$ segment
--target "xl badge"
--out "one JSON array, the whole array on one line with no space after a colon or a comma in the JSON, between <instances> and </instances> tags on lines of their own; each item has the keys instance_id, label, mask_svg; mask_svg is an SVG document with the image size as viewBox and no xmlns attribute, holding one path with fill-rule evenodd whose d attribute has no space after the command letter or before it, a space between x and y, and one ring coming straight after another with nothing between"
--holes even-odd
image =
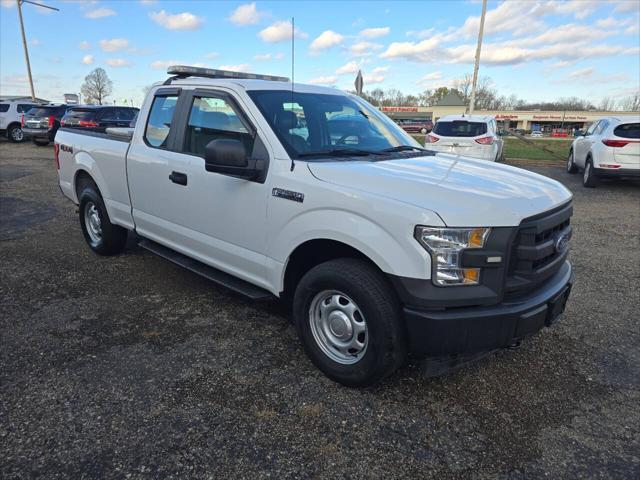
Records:
<instances>
[{"instance_id":1,"label":"xl badge","mask_svg":"<svg viewBox=\"0 0 640 480\"><path fill-rule=\"evenodd\" d=\"M304 201L304 194L299 192L292 191L278 188L273 188L272 193L273 196L282 198L290 200L301 203Z\"/></svg>"}]
</instances>

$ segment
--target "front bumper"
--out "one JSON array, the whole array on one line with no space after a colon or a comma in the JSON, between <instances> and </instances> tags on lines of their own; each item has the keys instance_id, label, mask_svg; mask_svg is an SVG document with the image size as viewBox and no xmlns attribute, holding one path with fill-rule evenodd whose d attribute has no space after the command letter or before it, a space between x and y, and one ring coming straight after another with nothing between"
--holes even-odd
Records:
<instances>
[{"instance_id":1,"label":"front bumper","mask_svg":"<svg viewBox=\"0 0 640 480\"><path fill-rule=\"evenodd\" d=\"M404 315L409 341L410 352L417 357L439 357L457 355L468 355L508 347L550 325L561 316L570 293L574 278L571 265L566 261L562 268L540 288L515 300L491 306L466 307L436 310L416 309L409 307L404 307Z\"/></svg>"}]
</instances>

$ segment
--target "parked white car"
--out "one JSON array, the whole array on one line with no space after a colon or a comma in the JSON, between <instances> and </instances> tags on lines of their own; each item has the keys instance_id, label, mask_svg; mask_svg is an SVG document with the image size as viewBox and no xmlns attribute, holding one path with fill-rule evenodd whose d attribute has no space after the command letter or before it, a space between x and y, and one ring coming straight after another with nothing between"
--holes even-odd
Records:
<instances>
[{"instance_id":1,"label":"parked white car","mask_svg":"<svg viewBox=\"0 0 640 480\"><path fill-rule=\"evenodd\" d=\"M543 136L543 135L542 131L536 130L537 131L532 131L531 135L529 135L533 138L542 138Z\"/></svg>"},{"instance_id":2,"label":"parked white car","mask_svg":"<svg viewBox=\"0 0 640 480\"><path fill-rule=\"evenodd\" d=\"M426 136L425 147L430 150L486 160L491 161L501 161L503 157L504 141L498 134L497 125L494 117L490 116L449 115L441 118L437 121L431 133Z\"/></svg>"},{"instance_id":3,"label":"parked white car","mask_svg":"<svg viewBox=\"0 0 640 480\"><path fill-rule=\"evenodd\" d=\"M390 374L411 356L446 358L447 365L515 344L560 318L574 279L568 258L572 193L555 180L515 167L425 150L388 117L356 95L312 85L292 84L287 79L182 66L170 68L171 77L150 87L134 129L108 129L105 134L60 127L54 150L61 191L79 206L80 229L92 251L105 256L124 251L129 230L137 232L142 247L253 299L280 297L292 303L293 319L308 357L330 378L350 386L370 385ZM246 319L238 318L236 336L242 337Z\"/></svg>"},{"instance_id":4,"label":"parked white car","mask_svg":"<svg viewBox=\"0 0 640 480\"><path fill-rule=\"evenodd\" d=\"M582 169L583 173L583 186L588 187L595 187L599 179L605 177L640 177L640 116L622 116L605 118L591 124L584 134L577 136L573 142L568 156L567 165L567 173L575 173Z\"/></svg>"},{"instance_id":5,"label":"parked white car","mask_svg":"<svg viewBox=\"0 0 640 480\"><path fill-rule=\"evenodd\" d=\"M10 142L21 142L24 140L24 136L21 125L23 114L25 113L35 106L39 106L39 104L30 102L4 101L0 103L0 135L6 135Z\"/></svg>"}]
</instances>

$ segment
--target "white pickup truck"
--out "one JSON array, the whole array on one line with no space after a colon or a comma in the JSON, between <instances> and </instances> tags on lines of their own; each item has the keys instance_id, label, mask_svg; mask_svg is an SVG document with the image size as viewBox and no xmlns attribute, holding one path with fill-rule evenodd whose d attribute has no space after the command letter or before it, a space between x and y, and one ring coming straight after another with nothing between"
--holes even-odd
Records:
<instances>
[{"instance_id":1,"label":"white pickup truck","mask_svg":"<svg viewBox=\"0 0 640 480\"><path fill-rule=\"evenodd\" d=\"M291 83L283 78L179 66L169 69L170 78L153 86L141 109L135 129L109 129L106 134L61 128L55 139L55 155L61 191L79 206L79 222L88 245L99 255L117 254L124 249L128 231L135 231L143 247L253 299L279 297L292 302L292 316L308 356L327 376L348 386L369 386L395 371L411 355L453 365L500 348L509 347L554 322L561 315L574 280L567 258L571 234L572 196L559 182L518 168L426 150L388 118L359 97L332 89Z\"/></svg>"}]
</instances>

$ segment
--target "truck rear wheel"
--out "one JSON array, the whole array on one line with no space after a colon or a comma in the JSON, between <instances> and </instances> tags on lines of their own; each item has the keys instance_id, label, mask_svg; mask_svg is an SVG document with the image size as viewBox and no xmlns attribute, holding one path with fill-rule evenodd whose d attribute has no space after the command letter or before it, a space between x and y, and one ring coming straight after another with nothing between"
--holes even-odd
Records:
<instances>
[{"instance_id":1,"label":"truck rear wheel","mask_svg":"<svg viewBox=\"0 0 640 480\"><path fill-rule=\"evenodd\" d=\"M407 353L406 335L401 319L400 306L393 293L392 288L375 268L362 260L346 258L327 261L313 268L303 276L295 292L293 308L294 321L305 350L313 363L328 377L346 386L362 387L374 384L391 374L405 361Z\"/></svg>"},{"instance_id":2,"label":"truck rear wheel","mask_svg":"<svg viewBox=\"0 0 640 480\"><path fill-rule=\"evenodd\" d=\"M82 231L86 241L90 248L96 253L100 255L114 255L123 251L127 240L127 230L111 223L102 198L94 184L86 184L79 196L80 200L79 217Z\"/></svg>"}]
</instances>

